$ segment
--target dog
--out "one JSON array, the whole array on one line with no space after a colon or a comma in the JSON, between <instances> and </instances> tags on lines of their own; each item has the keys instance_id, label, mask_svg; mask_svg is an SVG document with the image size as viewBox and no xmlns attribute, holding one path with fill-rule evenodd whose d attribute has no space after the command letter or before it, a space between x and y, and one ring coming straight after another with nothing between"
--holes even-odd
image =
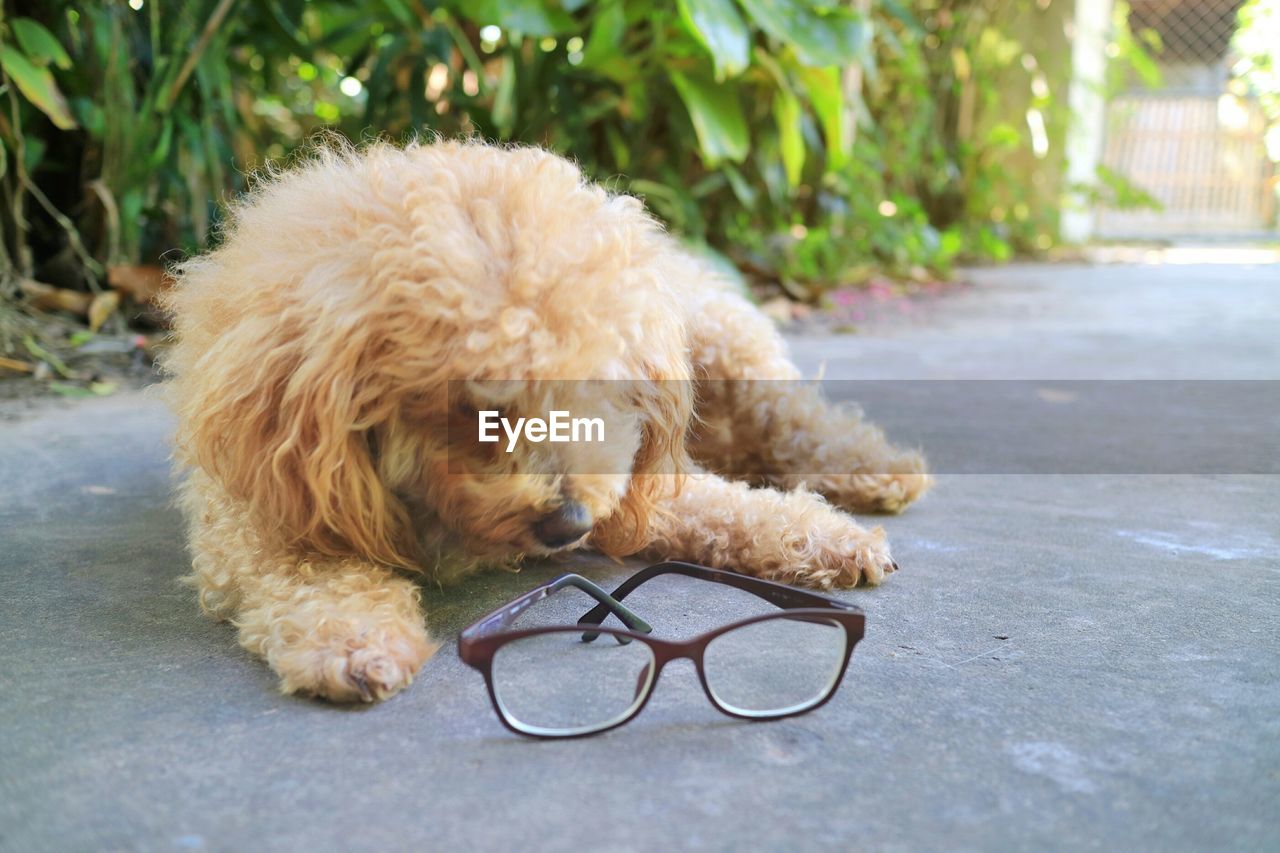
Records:
<instances>
[{"instance_id":1,"label":"dog","mask_svg":"<svg viewBox=\"0 0 1280 853\"><path fill-rule=\"evenodd\" d=\"M898 512L931 484L920 454L896 448L856 412L835 408L802 379L773 323L735 286L669 236L637 199L593 185L570 161L539 149L439 140L405 146L323 144L289 168L270 170L231 210L218 248L178 264L167 304L176 338L163 364L176 421L175 458L199 602L205 613L234 622L241 643L278 673L281 689L339 701L381 701L409 685L438 646L427 631L416 574L444 580L490 565L587 546L611 556L657 555L824 589L879 583L895 567L882 528L866 529L843 511ZM610 380L591 402L622 425L590 471L560 467L546 445L450 452L448 432L480 410L544 411L536 380ZM494 387L483 380L505 380L506 399L466 399L466 388Z\"/></svg>"}]
</instances>

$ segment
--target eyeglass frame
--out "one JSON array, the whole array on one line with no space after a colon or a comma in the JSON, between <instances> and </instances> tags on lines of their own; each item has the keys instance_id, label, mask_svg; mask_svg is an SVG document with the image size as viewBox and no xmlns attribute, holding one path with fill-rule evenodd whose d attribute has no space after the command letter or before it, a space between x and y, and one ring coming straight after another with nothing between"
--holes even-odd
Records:
<instances>
[{"instance_id":1,"label":"eyeglass frame","mask_svg":"<svg viewBox=\"0 0 1280 853\"><path fill-rule=\"evenodd\" d=\"M703 690L713 707L730 717L754 721L772 721L809 713L823 706L838 692L854 649L865 635L865 612L859 607L817 593L750 576L679 561L664 561L639 570L616 588L612 594L582 576L571 573L560 575L477 620L459 634L457 644L460 660L482 673L495 713L506 728L519 735L543 739L568 739L601 734L626 724L640 714L652 696L666 663L687 658L694 663ZM736 620L682 642L651 637L652 627L621 602L637 588L655 577L671 574L719 583L751 593L803 622L835 623L844 630L845 640L840 665L824 695L814 703L770 713L742 713L723 704L715 695L705 675L703 660L706 648L716 638L746 626L779 618L779 612L770 612ZM503 646L535 635L581 631L583 642L591 642L606 633L622 645L638 640L646 644L654 662L641 698L624 716L598 727L563 733L521 727L505 711L493 682L492 667L495 654ZM569 586L585 592L599 602L573 625L552 625L505 631L525 609ZM584 625L600 626L610 614L617 616L625 628L601 627L595 631L582 631Z\"/></svg>"}]
</instances>

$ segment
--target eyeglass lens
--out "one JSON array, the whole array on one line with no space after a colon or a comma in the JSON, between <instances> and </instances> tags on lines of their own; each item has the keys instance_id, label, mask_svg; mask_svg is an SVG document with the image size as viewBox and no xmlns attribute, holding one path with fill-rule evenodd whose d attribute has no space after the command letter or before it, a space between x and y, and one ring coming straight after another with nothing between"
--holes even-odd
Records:
<instances>
[{"instance_id":1,"label":"eyeglass lens","mask_svg":"<svg viewBox=\"0 0 1280 853\"><path fill-rule=\"evenodd\" d=\"M580 630L540 634L508 642L499 648L492 659L491 681L497 702L507 720L519 730L542 735L580 734L608 727L631 714L643 700L655 669L652 651L644 642L617 643L605 636L591 643L583 642Z\"/></svg>"}]
</instances>

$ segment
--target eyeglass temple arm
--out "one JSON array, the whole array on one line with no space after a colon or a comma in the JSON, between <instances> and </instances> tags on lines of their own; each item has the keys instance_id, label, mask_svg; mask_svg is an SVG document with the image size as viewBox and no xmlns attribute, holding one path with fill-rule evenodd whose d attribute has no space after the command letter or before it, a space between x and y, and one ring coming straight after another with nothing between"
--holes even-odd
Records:
<instances>
[{"instance_id":1,"label":"eyeglass temple arm","mask_svg":"<svg viewBox=\"0 0 1280 853\"><path fill-rule=\"evenodd\" d=\"M604 615L602 619L612 612L630 629L639 633L651 633L653 629L648 623L597 585L577 574L565 574L515 600L505 607L485 618L463 632L461 639L469 640L503 630L510 626L520 614L536 603L567 587L573 587L583 591L600 603L596 606ZM630 642L629 638L617 637L617 641L624 644Z\"/></svg>"},{"instance_id":2,"label":"eyeglass temple arm","mask_svg":"<svg viewBox=\"0 0 1280 853\"><path fill-rule=\"evenodd\" d=\"M639 633L652 633L652 627L639 616L602 588L587 579L575 574L567 574L552 582L550 592L555 592L567 586L572 586L585 592L600 603L593 610L601 609L607 613L611 612L630 629Z\"/></svg>"},{"instance_id":3,"label":"eyeglass temple arm","mask_svg":"<svg viewBox=\"0 0 1280 853\"><path fill-rule=\"evenodd\" d=\"M780 584L731 572L681 562L669 561L645 568L630 577L613 591L611 600L619 603L637 588L654 577L670 574L676 574L728 585L750 593L783 609L810 607L840 607L841 603L819 595ZM601 625L609 614L609 610L602 604L589 611L577 621L579 625ZM582 638L584 642L590 642L600 635L596 632L585 632Z\"/></svg>"}]
</instances>

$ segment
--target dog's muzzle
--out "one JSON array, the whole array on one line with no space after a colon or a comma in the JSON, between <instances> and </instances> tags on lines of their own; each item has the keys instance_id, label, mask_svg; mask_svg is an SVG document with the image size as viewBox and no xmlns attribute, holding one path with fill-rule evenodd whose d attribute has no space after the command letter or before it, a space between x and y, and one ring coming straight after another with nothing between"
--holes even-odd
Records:
<instances>
[{"instance_id":1,"label":"dog's muzzle","mask_svg":"<svg viewBox=\"0 0 1280 853\"><path fill-rule=\"evenodd\" d=\"M589 533L594 525L592 519L585 505L575 501L567 501L555 510L542 517L532 525L532 529L537 540L549 548L559 548L573 543Z\"/></svg>"}]
</instances>

